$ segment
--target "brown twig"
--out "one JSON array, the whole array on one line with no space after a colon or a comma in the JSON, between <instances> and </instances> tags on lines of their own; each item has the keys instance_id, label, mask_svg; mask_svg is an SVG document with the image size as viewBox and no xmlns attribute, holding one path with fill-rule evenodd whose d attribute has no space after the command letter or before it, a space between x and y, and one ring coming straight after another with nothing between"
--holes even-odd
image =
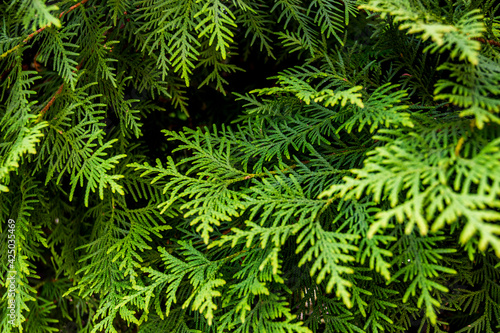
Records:
<instances>
[{"instance_id":1,"label":"brown twig","mask_svg":"<svg viewBox=\"0 0 500 333\"><path fill-rule=\"evenodd\" d=\"M11 53L19 48L23 44L25 44L31 39L38 34L43 31L47 28L51 26L51 23L40 28L26 37L21 43L10 49L0 55L0 59L1 59L7 56ZM59 14L59 18L70 12L80 6L87 2L89 0L82 0L82 1L72 6L66 11L63 12Z\"/></svg>"},{"instance_id":2,"label":"brown twig","mask_svg":"<svg viewBox=\"0 0 500 333\"><path fill-rule=\"evenodd\" d=\"M43 115L47 112L50 107L54 102L57 96L62 92L64 85L64 83L63 83L52 97L46 105L40 112L36 120L37 123L42 119Z\"/></svg>"},{"instance_id":3,"label":"brown twig","mask_svg":"<svg viewBox=\"0 0 500 333\"><path fill-rule=\"evenodd\" d=\"M476 37L474 38L473 39L478 41L484 44L489 44L495 46L500 47L500 42L499 42L492 40L487 40L483 38Z\"/></svg>"},{"instance_id":4,"label":"brown twig","mask_svg":"<svg viewBox=\"0 0 500 333\"><path fill-rule=\"evenodd\" d=\"M86 3L89 0L82 0L82 1L70 7L67 11L63 12L59 15L59 19L60 18L64 15L70 12L80 6Z\"/></svg>"},{"instance_id":5,"label":"brown twig","mask_svg":"<svg viewBox=\"0 0 500 333\"><path fill-rule=\"evenodd\" d=\"M54 102L57 96L62 92L64 85L64 83L61 84L61 85L51 98L49 101L41 111L37 117L36 121L37 123L42 119L44 115L52 105ZM77 71L81 68L83 61L83 60L77 65L76 69L72 71L73 73Z\"/></svg>"}]
</instances>

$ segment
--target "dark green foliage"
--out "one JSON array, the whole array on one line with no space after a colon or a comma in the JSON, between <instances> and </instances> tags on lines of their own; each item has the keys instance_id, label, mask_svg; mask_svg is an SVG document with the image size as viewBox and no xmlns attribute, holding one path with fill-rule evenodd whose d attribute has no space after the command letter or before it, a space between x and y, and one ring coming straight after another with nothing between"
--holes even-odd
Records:
<instances>
[{"instance_id":1,"label":"dark green foliage","mask_svg":"<svg viewBox=\"0 0 500 333\"><path fill-rule=\"evenodd\" d=\"M493 1L348 0L151 0L75 1L14 0L0 3L0 232L2 295L5 289L8 270L16 270L15 321L7 317L7 295L0 300L0 331L5 332L120 332L124 333L195 332L287 333L303 332L500 332L500 6ZM11 268L7 259L7 219L15 220L16 258Z\"/></svg>"}]
</instances>

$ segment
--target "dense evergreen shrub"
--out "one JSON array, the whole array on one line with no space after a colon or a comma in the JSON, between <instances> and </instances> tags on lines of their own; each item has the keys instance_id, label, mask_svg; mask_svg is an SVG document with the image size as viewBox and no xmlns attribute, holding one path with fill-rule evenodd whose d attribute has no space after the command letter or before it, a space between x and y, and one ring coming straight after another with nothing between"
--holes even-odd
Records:
<instances>
[{"instance_id":1,"label":"dense evergreen shrub","mask_svg":"<svg viewBox=\"0 0 500 333\"><path fill-rule=\"evenodd\" d=\"M0 241L2 296L0 306L0 332L246 332L500 332L500 6L495 1L463 0L143 0L77 1L11 0L0 3ZM9 309L11 281L15 289L13 317ZM15 258L8 256L9 244L15 243Z\"/></svg>"}]
</instances>

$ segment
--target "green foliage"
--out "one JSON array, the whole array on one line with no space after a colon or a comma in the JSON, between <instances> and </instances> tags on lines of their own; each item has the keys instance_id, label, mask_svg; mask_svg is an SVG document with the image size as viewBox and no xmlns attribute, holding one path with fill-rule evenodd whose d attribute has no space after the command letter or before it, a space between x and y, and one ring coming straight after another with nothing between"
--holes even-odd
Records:
<instances>
[{"instance_id":1,"label":"green foliage","mask_svg":"<svg viewBox=\"0 0 500 333\"><path fill-rule=\"evenodd\" d=\"M500 6L493 1L368 0L364 1L310 0L170 0L56 1L15 0L0 3L0 265L3 297L0 301L1 332L131 333L182 332L300 333L313 332L496 332L500 331ZM8 271L15 271L15 319L10 321L6 291ZM10 234L15 236L15 260L8 256ZM265 71L271 82L265 87L255 74ZM7 220L15 220L15 230L8 231Z\"/></svg>"}]
</instances>

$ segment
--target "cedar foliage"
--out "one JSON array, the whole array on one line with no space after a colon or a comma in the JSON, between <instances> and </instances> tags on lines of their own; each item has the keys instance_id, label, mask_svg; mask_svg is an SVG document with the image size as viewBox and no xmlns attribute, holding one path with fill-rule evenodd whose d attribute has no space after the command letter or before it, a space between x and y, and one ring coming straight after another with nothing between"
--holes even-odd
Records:
<instances>
[{"instance_id":1,"label":"cedar foliage","mask_svg":"<svg viewBox=\"0 0 500 333\"><path fill-rule=\"evenodd\" d=\"M0 3L0 160L1 280L4 287L7 267L6 220L16 220L16 325L8 324L6 296L0 300L0 328L1 332L270 332L500 332L500 6L494 0L365 0L141 0L79 1L11 0ZM232 123L174 128L165 120L177 121L186 116L204 118L190 103L201 90L213 89L240 103ZM228 81L256 56L282 66L267 86L234 94ZM164 127L162 143L146 135L158 126ZM163 117L167 108L174 117ZM224 105L208 107L220 111Z\"/></svg>"}]
</instances>

